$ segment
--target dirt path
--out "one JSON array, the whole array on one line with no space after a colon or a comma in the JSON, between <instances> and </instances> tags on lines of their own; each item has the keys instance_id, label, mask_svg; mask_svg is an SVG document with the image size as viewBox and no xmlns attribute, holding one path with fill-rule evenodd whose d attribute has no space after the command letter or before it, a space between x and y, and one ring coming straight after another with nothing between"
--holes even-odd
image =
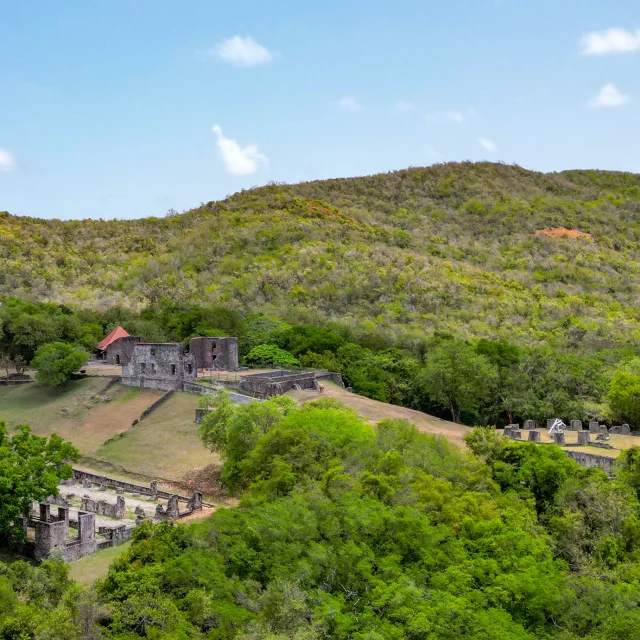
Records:
<instances>
[{"instance_id":1,"label":"dirt path","mask_svg":"<svg viewBox=\"0 0 640 640\"><path fill-rule=\"evenodd\" d=\"M416 425L419 430L428 433L441 436L457 446L464 447L463 436L472 429L467 427L443 420L418 411L378 401L351 393L332 383L326 383L323 395L311 390L293 391L288 394L302 402L318 399L321 395L334 397L347 405L357 409L360 415L371 422L375 423L385 418L398 418L405 419Z\"/></svg>"}]
</instances>

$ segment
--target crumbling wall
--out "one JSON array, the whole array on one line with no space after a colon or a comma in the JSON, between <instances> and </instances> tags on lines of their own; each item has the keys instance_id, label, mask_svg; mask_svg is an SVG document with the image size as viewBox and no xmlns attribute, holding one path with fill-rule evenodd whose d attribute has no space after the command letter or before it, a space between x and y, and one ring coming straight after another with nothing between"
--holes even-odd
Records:
<instances>
[{"instance_id":1,"label":"crumbling wall","mask_svg":"<svg viewBox=\"0 0 640 640\"><path fill-rule=\"evenodd\" d=\"M115 365L127 365L131 360L133 353L136 344L143 342L142 338L133 336L128 336L120 338L107 346L104 357L104 363Z\"/></svg>"},{"instance_id":2,"label":"crumbling wall","mask_svg":"<svg viewBox=\"0 0 640 640\"><path fill-rule=\"evenodd\" d=\"M249 393L256 394L264 398L269 398L277 395L281 395L295 388L306 389L312 389L318 387L314 372L300 372L294 373L290 371L283 370L264 374L251 374L240 376L240 389Z\"/></svg>"},{"instance_id":3,"label":"crumbling wall","mask_svg":"<svg viewBox=\"0 0 640 640\"><path fill-rule=\"evenodd\" d=\"M565 450L567 456L579 463L582 466L588 468L599 468L609 475L613 475L615 459L610 457L578 451L569 450Z\"/></svg>"},{"instance_id":4,"label":"crumbling wall","mask_svg":"<svg viewBox=\"0 0 640 640\"><path fill-rule=\"evenodd\" d=\"M190 354L185 354L184 347L181 343L137 343L134 348L130 362L123 367L122 384L167 391L173 390L182 391L184 386L184 382L195 379L196 375L195 358Z\"/></svg>"},{"instance_id":5,"label":"crumbling wall","mask_svg":"<svg viewBox=\"0 0 640 640\"><path fill-rule=\"evenodd\" d=\"M105 500L95 500L86 495L82 497L81 508L84 512L85 511L108 517L123 519L125 516L125 501L123 497L119 495L116 498L116 504L110 503Z\"/></svg>"},{"instance_id":6,"label":"crumbling wall","mask_svg":"<svg viewBox=\"0 0 640 640\"><path fill-rule=\"evenodd\" d=\"M189 346L189 351L194 357L197 369L210 369L228 371L232 371L239 368L238 345L237 338L233 337L199 337L190 339Z\"/></svg>"}]
</instances>

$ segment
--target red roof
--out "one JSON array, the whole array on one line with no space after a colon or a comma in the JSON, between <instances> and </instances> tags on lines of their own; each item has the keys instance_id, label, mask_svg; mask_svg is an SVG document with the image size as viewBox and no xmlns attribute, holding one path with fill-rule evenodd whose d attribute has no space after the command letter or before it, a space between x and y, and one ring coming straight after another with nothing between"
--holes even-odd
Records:
<instances>
[{"instance_id":1,"label":"red roof","mask_svg":"<svg viewBox=\"0 0 640 640\"><path fill-rule=\"evenodd\" d=\"M97 346L97 349L103 351L111 344L117 340L124 337L130 337L130 334L126 330L119 326L117 326L114 330L107 335Z\"/></svg>"}]
</instances>

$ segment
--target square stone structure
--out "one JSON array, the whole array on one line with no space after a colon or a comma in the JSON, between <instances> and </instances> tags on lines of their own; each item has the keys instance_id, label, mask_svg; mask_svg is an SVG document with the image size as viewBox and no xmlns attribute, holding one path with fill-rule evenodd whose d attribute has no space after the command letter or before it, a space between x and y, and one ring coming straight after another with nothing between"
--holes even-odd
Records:
<instances>
[{"instance_id":1,"label":"square stone structure","mask_svg":"<svg viewBox=\"0 0 640 640\"><path fill-rule=\"evenodd\" d=\"M238 370L239 365L237 337L198 337L192 338L189 342L189 350L195 359L195 364L197 369L210 369L226 371Z\"/></svg>"},{"instance_id":2,"label":"square stone structure","mask_svg":"<svg viewBox=\"0 0 640 640\"><path fill-rule=\"evenodd\" d=\"M184 390L184 383L194 380L196 376L195 360L193 354L186 354L184 345L180 343L139 343L134 346L130 362L123 367L121 382L125 385L169 391L173 390L180 391Z\"/></svg>"}]
</instances>

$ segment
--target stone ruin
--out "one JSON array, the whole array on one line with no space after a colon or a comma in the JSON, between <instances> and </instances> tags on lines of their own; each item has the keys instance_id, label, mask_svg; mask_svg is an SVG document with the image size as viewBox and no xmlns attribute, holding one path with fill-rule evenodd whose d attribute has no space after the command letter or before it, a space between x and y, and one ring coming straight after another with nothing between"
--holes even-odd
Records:
<instances>
[{"instance_id":1,"label":"stone ruin","mask_svg":"<svg viewBox=\"0 0 640 640\"><path fill-rule=\"evenodd\" d=\"M234 371L239 369L239 360L238 343L236 337L196 337L189 340L189 351L194 356L196 369L202 369L224 371Z\"/></svg>"},{"instance_id":2,"label":"stone ruin","mask_svg":"<svg viewBox=\"0 0 640 640\"><path fill-rule=\"evenodd\" d=\"M51 497L48 502L39 504L38 515L34 515L31 509L23 515L22 522L27 538L27 552L32 551L35 559L39 561L51 557L59 557L67 562L71 562L101 549L120 544L130 538L136 526L148 518L158 521L177 520L203 509L205 505L201 491L195 491L190 498L159 490L154 480L148 487L93 474L74 469L74 480L62 481L61 486L79 482L85 489L104 491L109 487L115 491L115 503L106 499L96 499L87 494L81 497L76 521L70 517L71 502L77 496L73 493ZM153 515L139 504L135 507L135 520L126 518L125 490L137 499L143 497L152 502L160 499L167 500L166 508L157 503ZM109 524L97 523L96 518L101 519L108 518L125 522ZM57 515L52 514L52 503L57 504ZM180 511L180 503L185 503L186 510Z\"/></svg>"},{"instance_id":3,"label":"stone ruin","mask_svg":"<svg viewBox=\"0 0 640 640\"><path fill-rule=\"evenodd\" d=\"M295 389L318 389L318 381L314 372L295 372L288 370L280 370L271 372L244 375L240 376L240 390L259 398L269 398L275 396L284 394L288 391Z\"/></svg>"},{"instance_id":4,"label":"stone ruin","mask_svg":"<svg viewBox=\"0 0 640 640\"><path fill-rule=\"evenodd\" d=\"M121 383L125 385L168 391L182 391L186 382L196 379L196 366L194 356L185 352L185 347L180 343L137 343L133 350L130 362L123 366Z\"/></svg>"}]
</instances>

